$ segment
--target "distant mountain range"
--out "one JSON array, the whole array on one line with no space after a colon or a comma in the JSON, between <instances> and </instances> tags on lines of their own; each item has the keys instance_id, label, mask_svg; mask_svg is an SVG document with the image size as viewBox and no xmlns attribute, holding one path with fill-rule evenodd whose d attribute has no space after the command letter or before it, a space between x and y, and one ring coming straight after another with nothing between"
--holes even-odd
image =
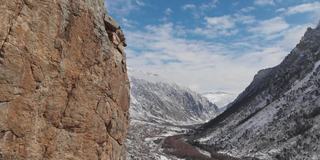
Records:
<instances>
[{"instance_id":1,"label":"distant mountain range","mask_svg":"<svg viewBox=\"0 0 320 160\"><path fill-rule=\"evenodd\" d=\"M211 102L217 105L219 109L223 109L226 108L226 104L227 105L235 99L237 95L236 94L225 92L219 91L217 92L208 92L201 94L205 97Z\"/></svg>"}]
</instances>

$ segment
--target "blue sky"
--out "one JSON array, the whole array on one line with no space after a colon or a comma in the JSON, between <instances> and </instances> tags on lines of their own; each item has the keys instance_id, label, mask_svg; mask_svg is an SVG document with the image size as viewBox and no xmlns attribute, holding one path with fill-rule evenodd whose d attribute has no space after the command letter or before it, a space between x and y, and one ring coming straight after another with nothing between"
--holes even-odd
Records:
<instances>
[{"instance_id":1,"label":"blue sky","mask_svg":"<svg viewBox=\"0 0 320 160\"><path fill-rule=\"evenodd\" d=\"M106 0L106 6L109 13L119 22L125 33L128 45L127 50L127 60L129 68L158 74L163 77L199 92L218 91L224 91L238 94L251 82L255 74L261 69L278 65L290 51L299 41L308 27L314 27L318 24L320 17L320 2L316 0Z\"/></svg>"}]
</instances>

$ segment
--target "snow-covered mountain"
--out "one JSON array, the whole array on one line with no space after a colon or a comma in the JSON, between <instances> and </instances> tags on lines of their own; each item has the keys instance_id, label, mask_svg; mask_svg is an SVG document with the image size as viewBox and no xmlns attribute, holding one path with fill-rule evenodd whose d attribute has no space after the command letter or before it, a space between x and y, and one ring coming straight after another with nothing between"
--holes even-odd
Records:
<instances>
[{"instance_id":1,"label":"snow-covered mountain","mask_svg":"<svg viewBox=\"0 0 320 160\"><path fill-rule=\"evenodd\" d=\"M320 53L320 25L314 29L309 28L300 42L286 58L281 64L273 68L262 70L255 76L253 81L237 99L229 105L226 111L199 128L194 135L189 137L190 142L205 149L210 152L216 152L227 153L240 158L251 157L268 160L278 159L279 160L300 160L304 159L315 160L320 160Z\"/></svg>"},{"instance_id":2,"label":"snow-covered mountain","mask_svg":"<svg viewBox=\"0 0 320 160\"><path fill-rule=\"evenodd\" d=\"M219 109L225 108L225 106L229 104L231 102L236 98L236 94L225 92L217 91L219 92L208 92L201 94L205 97L211 102L215 104L219 107Z\"/></svg>"},{"instance_id":3,"label":"snow-covered mountain","mask_svg":"<svg viewBox=\"0 0 320 160\"><path fill-rule=\"evenodd\" d=\"M198 94L186 88L183 88L177 85L159 82L151 82L141 79L137 79L131 76L131 104L130 113L132 116L132 118L147 121L154 120L158 123L166 123L186 125L187 124L194 124L201 123L211 118L216 114L217 106L212 103L205 98Z\"/></svg>"},{"instance_id":4,"label":"snow-covered mountain","mask_svg":"<svg viewBox=\"0 0 320 160\"><path fill-rule=\"evenodd\" d=\"M176 159L167 155L162 151L161 146L162 141L165 137L176 134L181 134L186 132L191 128L199 124L204 123L216 116L218 114L218 110L217 106L199 94L188 89L167 81L154 74L140 72L134 71L130 71L131 91L130 118L130 124L129 133L127 141L128 159L140 159L144 160L155 159Z\"/></svg>"}]
</instances>

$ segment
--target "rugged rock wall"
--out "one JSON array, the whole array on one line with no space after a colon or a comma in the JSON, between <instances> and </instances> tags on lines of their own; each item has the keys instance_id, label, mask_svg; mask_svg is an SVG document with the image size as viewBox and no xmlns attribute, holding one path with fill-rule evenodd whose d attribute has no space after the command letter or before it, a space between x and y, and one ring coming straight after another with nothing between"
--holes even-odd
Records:
<instances>
[{"instance_id":1,"label":"rugged rock wall","mask_svg":"<svg viewBox=\"0 0 320 160\"><path fill-rule=\"evenodd\" d=\"M125 46L124 37L120 28L106 13L102 0L0 0L0 132L0 159L12 160L39 159L84 159L88 160L103 159L123 159L123 143L126 133L128 121L129 84L126 72L125 54L122 48Z\"/></svg>"}]
</instances>

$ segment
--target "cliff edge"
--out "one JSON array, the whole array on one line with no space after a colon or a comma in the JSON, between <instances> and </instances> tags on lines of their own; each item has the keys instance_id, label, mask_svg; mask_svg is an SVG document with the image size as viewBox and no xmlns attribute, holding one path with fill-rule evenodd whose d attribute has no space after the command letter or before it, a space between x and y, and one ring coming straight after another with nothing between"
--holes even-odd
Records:
<instances>
[{"instance_id":1,"label":"cliff edge","mask_svg":"<svg viewBox=\"0 0 320 160\"><path fill-rule=\"evenodd\" d=\"M120 28L106 12L102 0L13 0L7 1L1 0L0 7L0 136L0 159L13 160L38 159L82 159L99 160L124 159L123 145L127 130L128 122L129 92L129 83L127 75L124 47L126 46L124 37Z\"/></svg>"}]
</instances>

